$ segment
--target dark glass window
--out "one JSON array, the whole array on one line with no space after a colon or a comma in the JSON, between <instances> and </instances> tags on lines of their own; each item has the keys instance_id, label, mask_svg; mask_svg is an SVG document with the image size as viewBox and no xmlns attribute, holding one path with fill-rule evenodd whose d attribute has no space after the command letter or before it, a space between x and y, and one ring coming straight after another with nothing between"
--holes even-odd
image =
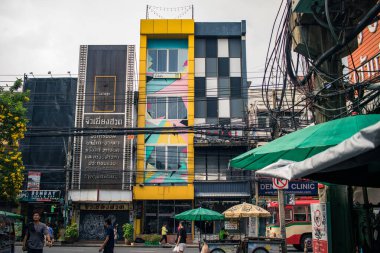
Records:
<instances>
[{"instance_id":1,"label":"dark glass window","mask_svg":"<svg viewBox=\"0 0 380 253\"><path fill-rule=\"evenodd\" d=\"M217 58L206 58L206 77L217 77L218 72L217 71Z\"/></svg>"},{"instance_id":2,"label":"dark glass window","mask_svg":"<svg viewBox=\"0 0 380 253\"><path fill-rule=\"evenodd\" d=\"M241 56L241 40L239 38L235 38L231 39L230 37L229 42L229 57L234 58L240 58Z\"/></svg>"},{"instance_id":3,"label":"dark glass window","mask_svg":"<svg viewBox=\"0 0 380 253\"><path fill-rule=\"evenodd\" d=\"M168 146L168 170L175 170L179 169L179 162L178 151L176 146Z\"/></svg>"},{"instance_id":4,"label":"dark glass window","mask_svg":"<svg viewBox=\"0 0 380 253\"><path fill-rule=\"evenodd\" d=\"M165 147L156 146L156 169L159 170L165 170L165 165L166 161L165 160L166 156L165 151Z\"/></svg>"},{"instance_id":5,"label":"dark glass window","mask_svg":"<svg viewBox=\"0 0 380 253\"><path fill-rule=\"evenodd\" d=\"M206 97L206 79L203 77L195 77L195 97L197 98L202 97Z\"/></svg>"},{"instance_id":6,"label":"dark glass window","mask_svg":"<svg viewBox=\"0 0 380 253\"><path fill-rule=\"evenodd\" d=\"M187 109L185 105L185 102L184 102L182 97L178 97L178 115L177 119L187 119Z\"/></svg>"},{"instance_id":7,"label":"dark glass window","mask_svg":"<svg viewBox=\"0 0 380 253\"><path fill-rule=\"evenodd\" d=\"M228 78L219 78L218 81L218 91L219 97L230 97L230 79Z\"/></svg>"},{"instance_id":8,"label":"dark glass window","mask_svg":"<svg viewBox=\"0 0 380 253\"><path fill-rule=\"evenodd\" d=\"M206 56L206 40L204 39L195 39L195 58L205 58Z\"/></svg>"},{"instance_id":9,"label":"dark glass window","mask_svg":"<svg viewBox=\"0 0 380 253\"><path fill-rule=\"evenodd\" d=\"M166 98L158 97L157 98L156 102L157 104L157 111L156 118L158 118L165 119L166 117Z\"/></svg>"},{"instance_id":10,"label":"dark glass window","mask_svg":"<svg viewBox=\"0 0 380 253\"><path fill-rule=\"evenodd\" d=\"M158 50L158 72L167 72L167 50Z\"/></svg>"},{"instance_id":11,"label":"dark glass window","mask_svg":"<svg viewBox=\"0 0 380 253\"><path fill-rule=\"evenodd\" d=\"M149 50L148 51L148 70L146 71L150 72L153 71L151 72L156 72L157 70L157 50L151 49Z\"/></svg>"},{"instance_id":12,"label":"dark glass window","mask_svg":"<svg viewBox=\"0 0 380 253\"><path fill-rule=\"evenodd\" d=\"M206 118L206 110L207 106L206 103L206 99L204 98L195 97L195 118Z\"/></svg>"},{"instance_id":13,"label":"dark glass window","mask_svg":"<svg viewBox=\"0 0 380 253\"><path fill-rule=\"evenodd\" d=\"M177 49L175 50L169 50L169 72L178 72L178 51Z\"/></svg>"},{"instance_id":14,"label":"dark glass window","mask_svg":"<svg viewBox=\"0 0 380 253\"><path fill-rule=\"evenodd\" d=\"M242 89L241 86L241 78L239 77L232 77L231 76L230 81L231 97L234 98L241 98Z\"/></svg>"},{"instance_id":15,"label":"dark glass window","mask_svg":"<svg viewBox=\"0 0 380 253\"><path fill-rule=\"evenodd\" d=\"M178 117L178 113L177 115L178 110L178 106L177 101L178 101L177 97L169 97L168 100L168 118L171 119L177 119Z\"/></svg>"},{"instance_id":16,"label":"dark glass window","mask_svg":"<svg viewBox=\"0 0 380 253\"><path fill-rule=\"evenodd\" d=\"M157 107L156 109L157 104L156 103L156 99L157 98L149 97L147 99L147 111L151 118L155 119L156 117L156 113Z\"/></svg>"},{"instance_id":17,"label":"dark glass window","mask_svg":"<svg viewBox=\"0 0 380 253\"><path fill-rule=\"evenodd\" d=\"M209 58L217 58L217 39L215 38L208 38L210 39L206 39L206 57Z\"/></svg>"},{"instance_id":18,"label":"dark glass window","mask_svg":"<svg viewBox=\"0 0 380 253\"><path fill-rule=\"evenodd\" d=\"M217 118L218 112L218 98L214 97L208 97L207 100L207 117L210 118Z\"/></svg>"},{"instance_id":19,"label":"dark glass window","mask_svg":"<svg viewBox=\"0 0 380 253\"><path fill-rule=\"evenodd\" d=\"M230 70L229 63L229 58L218 58L218 76L221 77L229 77Z\"/></svg>"},{"instance_id":20,"label":"dark glass window","mask_svg":"<svg viewBox=\"0 0 380 253\"><path fill-rule=\"evenodd\" d=\"M243 103L242 99L231 99L230 104L231 102L231 117L234 118L242 118L243 116Z\"/></svg>"}]
</instances>

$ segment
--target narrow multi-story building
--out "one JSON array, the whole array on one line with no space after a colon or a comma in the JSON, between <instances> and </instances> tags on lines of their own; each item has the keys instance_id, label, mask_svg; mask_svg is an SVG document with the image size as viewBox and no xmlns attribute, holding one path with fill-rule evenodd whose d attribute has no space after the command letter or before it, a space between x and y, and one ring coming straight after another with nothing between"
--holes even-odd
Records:
<instances>
[{"instance_id":1,"label":"narrow multi-story building","mask_svg":"<svg viewBox=\"0 0 380 253\"><path fill-rule=\"evenodd\" d=\"M140 35L139 95L138 104L138 128L145 128L145 135L138 135L137 150L136 185L133 192L136 203L135 234L159 233L162 225L166 224L170 234L175 234L178 221L174 219L173 215L180 213L193 207L194 193L194 149L193 142L194 134L187 129L194 125L194 21L190 19L164 20L147 19L141 20ZM186 226L189 232L191 232L191 226ZM166 131L162 131L162 128L170 128ZM178 129L170 130L173 126Z\"/></svg>"},{"instance_id":2,"label":"narrow multi-story building","mask_svg":"<svg viewBox=\"0 0 380 253\"><path fill-rule=\"evenodd\" d=\"M133 136L127 134L126 129L133 128L133 87L135 64L135 47L131 45L82 45L80 49L75 124L77 134L74 139L72 173L71 184L67 202L72 204L72 210L70 215L79 225L79 238L83 240L100 240L105 238L103 226L105 218L110 218L113 224L119 224L118 230L119 238L123 237L121 225L133 221L132 211L133 155Z\"/></svg>"},{"instance_id":3,"label":"narrow multi-story building","mask_svg":"<svg viewBox=\"0 0 380 253\"><path fill-rule=\"evenodd\" d=\"M43 222L51 222L53 227L56 228L64 223L63 211L66 192L67 152L70 148L69 135L60 134L66 132L74 128L75 114L75 103L77 79L65 77L55 78L29 78L25 75L23 90L30 92L30 102L26 103L28 123L28 130L25 137L21 142L20 148L23 154L23 160L26 170L25 179L20 200L21 214L29 220L35 211L41 213Z\"/></svg>"},{"instance_id":4,"label":"narrow multi-story building","mask_svg":"<svg viewBox=\"0 0 380 253\"><path fill-rule=\"evenodd\" d=\"M229 170L228 165L230 159L246 151L248 146L245 130L246 126L247 86L245 46L245 21L225 23L198 23L191 19L141 19L140 38L139 90L138 109L138 128L145 128L146 134L138 136L137 151L136 185L133 190L136 209L135 234L159 233L162 225L166 224L170 234L175 236L178 221L174 219L174 215L198 206L208 207L221 212L234 204L249 200L251 192L248 172ZM186 229L194 235L194 224L197 230L204 225L188 223ZM220 231L218 226L210 232Z\"/></svg>"}]
</instances>

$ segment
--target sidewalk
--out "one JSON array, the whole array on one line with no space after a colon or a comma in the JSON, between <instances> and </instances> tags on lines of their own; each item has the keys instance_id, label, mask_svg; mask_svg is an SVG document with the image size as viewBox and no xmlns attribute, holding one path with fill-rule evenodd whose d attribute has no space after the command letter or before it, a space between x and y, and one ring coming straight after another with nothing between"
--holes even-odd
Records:
<instances>
[{"instance_id":1,"label":"sidewalk","mask_svg":"<svg viewBox=\"0 0 380 253\"><path fill-rule=\"evenodd\" d=\"M70 243L54 242L54 247L100 247L101 243L100 241L80 241L78 242ZM149 245L145 245L142 243L135 243L134 246L128 245L126 245L122 243L118 243L114 245L116 246L114 247L121 247L142 248L173 248L175 244L155 245L153 246ZM197 248L199 244L186 244L188 248ZM15 244L16 246L20 246L23 244L20 242L16 242Z\"/></svg>"}]
</instances>

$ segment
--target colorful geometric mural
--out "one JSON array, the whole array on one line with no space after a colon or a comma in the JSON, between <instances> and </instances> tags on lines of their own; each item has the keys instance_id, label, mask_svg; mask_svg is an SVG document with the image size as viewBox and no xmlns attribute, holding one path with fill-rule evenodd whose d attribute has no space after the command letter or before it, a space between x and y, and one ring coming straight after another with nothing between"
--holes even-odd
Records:
<instances>
[{"instance_id":1,"label":"colorful geometric mural","mask_svg":"<svg viewBox=\"0 0 380 253\"><path fill-rule=\"evenodd\" d=\"M166 40L153 39L148 41L146 74L147 78L146 89L146 101L145 126L150 128L159 127L188 127L188 55L187 40L180 39ZM146 134L144 139L145 145L145 163L144 182L154 184L176 184L187 183L188 177L188 164L187 157L188 133L179 133L179 130L172 133L156 134ZM174 74L177 78L173 78L170 74ZM159 78L156 73L160 74Z\"/></svg>"}]
</instances>

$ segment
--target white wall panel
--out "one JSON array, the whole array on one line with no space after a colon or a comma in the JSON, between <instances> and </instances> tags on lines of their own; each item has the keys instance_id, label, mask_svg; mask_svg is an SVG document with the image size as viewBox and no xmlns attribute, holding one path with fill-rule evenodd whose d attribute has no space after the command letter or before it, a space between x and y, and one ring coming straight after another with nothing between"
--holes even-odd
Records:
<instances>
[{"instance_id":1,"label":"white wall panel","mask_svg":"<svg viewBox=\"0 0 380 253\"><path fill-rule=\"evenodd\" d=\"M241 59L239 58L230 58L230 77L241 77Z\"/></svg>"},{"instance_id":2,"label":"white wall panel","mask_svg":"<svg viewBox=\"0 0 380 253\"><path fill-rule=\"evenodd\" d=\"M228 40L229 39L218 39L218 57L229 57Z\"/></svg>"},{"instance_id":3,"label":"white wall panel","mask_svg":"<svg viewBox=\"0 0 380 253\"><path fill-rule=\"evenodd\" d=\"M218 87L217 78L212 77L210 78L206 78L206 96L209 97L216 97L218 96L218 92L217 91Z\"/></svg>"},{"instance_id":4,"label":"white wall panel","mask_svg":"<svg viewBox=\"0 0 380 253\"><path fill-rule=\"evenodd\" d=\"M195 58L195 77L205 77L205 58Z\"/></svg>"},{"instance_id":5,"label":"white wall panel","mask_svg":"<svg viewBox=\"0 0 380 253\"><path fill-rule=\"evenodd\" d=\"M230 100L228 99L219 99L218 103L218 109L219 115L218 113L219 118L230 118Z\"/></svg>"}]
</instances>

